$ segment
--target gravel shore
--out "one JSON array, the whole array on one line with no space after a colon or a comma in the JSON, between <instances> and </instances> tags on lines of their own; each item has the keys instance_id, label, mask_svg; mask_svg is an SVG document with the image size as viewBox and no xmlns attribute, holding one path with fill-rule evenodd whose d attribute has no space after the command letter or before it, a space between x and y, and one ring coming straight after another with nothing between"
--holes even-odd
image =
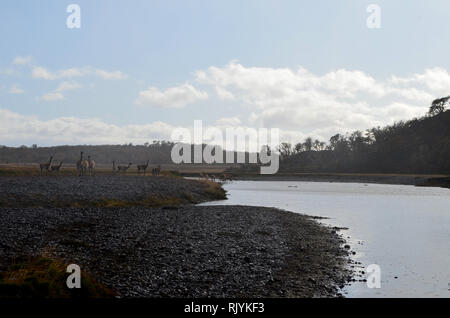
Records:
<instances>
[{"instance_id":1,"label":"gravel shore","mask_svg":"<svg viewBox=\"0 0 450 318\"><path fill-rule=\"evenodd\" d=\"M197 203L219 199L225 199L225 193L219 185L208 182L171 177L154 177L107 175L100 175L92 177L60 176L10 177L0 177L0 207L68 207L129 205L147 205L154 206L173 203L177 204L190 203Z\"/></svg>"},{"instance_id":2,"label":"gravel shore","mask_svg":"<svg viewBox=\"0 0 450 318\"><path fill-rule=\"evenodd\" d=\"M79 265L106 286L116 291L119 296L126 297L317 297L336 296L339 291L336 287L345 283L348 273L344 270L346 254L340 246L344 241L330 229L320 225L309 217L275 209L240 206L191 206L170 209L137 207L122 208L0 208L1 220L0 267L4 270L12 258L19 255L48 255Z\"/></svg>"},{"instance_id":3,"label":"gravel shore","mask_svg":"<svg viewBox=\"0 0 450 318\"><path fill-rule=\"evenodd\" d=\"M154 207L143 206L111 207L63 207L31 206L27 196L24 206L19 207L21 201L9 206L0 207L0 272L5 271L13 259L22 256L44 256L61 260L68 264L75 263L101 283L116 292L118 297L338 297L340 288L349 280L351 272L347 269L348 253L342 246L345 242L333 229L324 226L308 216L270 208L239 206L197 206L189 205ZM46 187L32 186L27 178L22 178L26 184L17 187L21 180L15 180L6 187L3 178L0 183L2 191L18 193L29 186L37 194L47 193ZM190 192L197 193L191 189L197 185L190 180L174 179L172 188L190 185ZM163 177L150 181L160 190L171 194ZM33 180L52 187L58 178L42 178ZM85 194L91 189L85 187L73 196ZM84 184L96 184L94 179L79 181ZM202 199L208 197L199 190L197 198ZM73 187L74 182L68 182L67 188ZM115 195L126 195L127 191L119 192Z\"/></svg>"}]
</instances>

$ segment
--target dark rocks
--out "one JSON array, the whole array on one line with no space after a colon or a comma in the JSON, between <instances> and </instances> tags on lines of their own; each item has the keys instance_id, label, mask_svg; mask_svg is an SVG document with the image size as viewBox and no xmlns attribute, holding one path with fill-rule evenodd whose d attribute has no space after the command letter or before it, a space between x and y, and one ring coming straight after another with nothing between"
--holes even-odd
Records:
<instances>
[{"instance_id":1,"label":"dark rocks","mask_svg":"<svg viewBox=\"0 0 450 318\"><path fill-rule=\"evenodd\" d=\"M344 270L346 253L339 247L342 240L329 229L302 215L266 208L238 206L190 206L180 207L179 211L140 207L116 208L1 208L0 270L5 268L16 255L38 255L45 252L71 263L76 263L102 283L114 290L122 297L295 297L334 296L339 292L336 286L343 284L349 273ZM299 244L303 246L303 252L297 253ZM15 225L22 221L20 226Z\"/></svg>"},{"instance_id":2,"label":"dark rocks","mask_svg":"<svg viewBox=\"0 0 450 318\"><path fill-rule=\"evenodd\" d=\"M163 206L169 210L177 210L176 204L197 203L221 198L225 200L225 192L219 187L211 189L209 184L201 181L170 177L153 177L106 175L100 175L91 177L61 176L21 177L1 177L0 182L0 207L80 207L119 206L141 205L154 206Z\"/></svg>"}]
</instances>

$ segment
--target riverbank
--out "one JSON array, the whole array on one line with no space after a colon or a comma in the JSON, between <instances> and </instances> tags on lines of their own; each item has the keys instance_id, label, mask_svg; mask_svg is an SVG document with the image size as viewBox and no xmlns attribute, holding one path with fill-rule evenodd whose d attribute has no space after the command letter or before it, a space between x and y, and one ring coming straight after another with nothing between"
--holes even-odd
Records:
<instances>
[{"instance_id":1,"label":"riverbank","mask_svg":"<svg viewBox=\"0 0 450 318\"><path fill-rule=\"evenodd\" d=\"M348 250L343 247L345 241L334 229L320 224L311 217L271 208L239 206L194 206L179 202L151 206L127 199L130 193L168 193L171 198L179 189L189 189L198 202L209 197L205 192L210 186L201 187L200 181L171 178L117 177L110 180L98 177L89 178L65 177L44 177L31 180L23 177L0 179L1 199L13 194L15 203L1 201L0 214L2 221L0 225L0 290L7 290L3 278L10 276L11 267L17 259L42 257L65 264L76 264L106 290L111 290L117 297L340 297L339 287L343 287L352 274L348 269ZM122 206L89 205L73 206L73 202L86 202L95 199L95 193L137 204ZM61 206L57 203L60 199L72 205ZM31 199L39 197L37 204L31 205Z\"/></svg>"},{"instance_id":2,"label":"riverbank","mask_svg":"<svg viewBox=\"0 0 450 318\"><path fill-rule=\"evenodd\" d=\"M331 173L278 173L273 175L247 174L234 174L232 179L236 180L267 181L294 181L317 182L339 182L362 183L390 184L439 187L450 188L450 176L446 175L414 175L392 174L375 174Z\"/></svg>"},{"instance_id":3,"label":"riverbank","mask_svg":"<svg viewBox=\"0 0 450 318\"><path fill-rule=\"evenodd\" d=\"M189 204L221 199L226 199L226 194L219 184L204 180L189 180L179 177L165 177L113 175L98 175L91 177L62 176L0 177L0 207L98 207L155 206Z\"/></svg>"},{"instance_id":4,"label":"riverbank","mask_svg":"<svg viewBox=\"0 0 450 318\"><path fill-rule=\"evenodd\" d=\"M112 290L120 297L334 297L339 295L338 287L345 284L350 274L346 269L347 253L341 246L345 241L330 228L320 225L310 217L270 208L238 206L182 206L184 207L158 208L132 207L122 208L0 208L2 237L0 244L0 267L4 272L13 258L19 255L43 255L48 258L62 259L68 264L75 263L106 287Z\"/></svg>"}]
</instances>

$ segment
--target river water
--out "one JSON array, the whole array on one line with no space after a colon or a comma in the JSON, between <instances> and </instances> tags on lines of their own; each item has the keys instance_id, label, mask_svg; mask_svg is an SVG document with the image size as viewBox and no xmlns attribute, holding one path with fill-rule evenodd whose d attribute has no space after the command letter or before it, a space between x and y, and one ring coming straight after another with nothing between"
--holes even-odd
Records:
<instances>
[{"instance_id":1,"label":"river water","mask_svg":"<svg viewBox=\"0 0 450 318\"><path fill-rule=\"evenodd\" d=\"M375 184L281 181L234 181L223 186L228 192L228 200L211 202L205 205L248 205L274 207L315 216L329 217L320 221L328 225L349 228L340 232L356 253L352 259L363 264L356 270L361 271L371 264L379 264L381 272L381 288L368 288L366 282L355 282L343 289L345 297L450 297L450 190L441 188ZM364 273L362 279L368 274Z\"/></svg>"}]
</instances>

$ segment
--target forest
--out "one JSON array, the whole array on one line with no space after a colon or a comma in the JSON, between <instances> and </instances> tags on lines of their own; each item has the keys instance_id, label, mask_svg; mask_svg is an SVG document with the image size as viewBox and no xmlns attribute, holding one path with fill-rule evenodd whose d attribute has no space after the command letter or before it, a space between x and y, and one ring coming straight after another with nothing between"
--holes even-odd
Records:
<instances>
[{"instance_id":1,"label":"forest","mask_svg":"<svg viewBox=\"0 0 450 318\"><path fill-rule=\"evenodd\" d=\"M148 142L142 145L133 145L132 143L120 145L79 145L75 146L67 145L48 147L40 147L37 145L14 147L0 146L0 164L34 164L48 161L51 155L56 163L62 161L64 165L76 163L80 156L80 152L83 151L85 157L90 156L97 164L106 165L111 165L113 161L126 164L131 162L133 164L145 163L148 159L150 165L159 164L173 164L171 153L173 147L175 143L163 140L161 141L156 140L151 143ZM191 149L191 162L194 162L194 145L190 145ZM222 151L224 159L227 153L233 153L236 162L237 156L237 152L230 152ZM248 161L248 152L244 156ZM203 149L208 145L202 144Z\"/></svg>"},{"instance_id":2,"label":"forest","mask_svg":"<svg viewBox=\"0 0 450 318\"><path fill-rule=\"evenodd\" d=\"M450 111L446 109L450 96L434 100L428 112L424 117L399 122L385 127L377 127L361 131L355 131L347 135L337 134L331 137L328 143L308 138L303 142L293 145L286 143L282 143L279 148L281 156L280 172L315 172L370 173L400 173L423 174L450 174Z\"/></svg>"},{"instance_id":3,"label":"forest","mask_svg":"<svg viewBox=\"0 0 450 318\"><path fill-rule=\"evenodd\" d=\"M172 163L170 153L174 143L166 141L155 141L152 143L147 143L143 145L135 145L131 144L119 145L87 145L71 146L67 145L50 147L38 147L38 145L15 147L10 147L0 146L0 163L36 163L48 161L49 156L53 156L54 160L58 162L62 161L66 164L74 164L79 159L81 150L84 152L85 156L89 155L99 164L112 164L113 159L118 163L144 163L149 159L151 164L155 164Z\"/></svg>"}]
</instances>

